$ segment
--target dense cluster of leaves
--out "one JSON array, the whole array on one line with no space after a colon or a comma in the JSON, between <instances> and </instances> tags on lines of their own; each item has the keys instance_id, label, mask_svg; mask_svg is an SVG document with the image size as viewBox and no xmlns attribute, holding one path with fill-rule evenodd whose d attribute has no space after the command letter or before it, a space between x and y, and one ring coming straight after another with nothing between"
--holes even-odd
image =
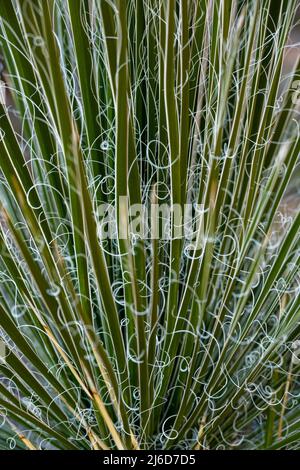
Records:
<instances>
[{"instance_id":1,"label":"dense cluster of leaves","mask_svg":"<svg viewBox=\"0 0 300 470\"><path fill-rule=\"evenodd\" d=\"M299 264L300 260L300 214L298 201L287 211L287 191L293 195L293 179L300 151L297 81L300 77L299 62L288 75L282 72L297 5L297 0L0 0L0 43L6 69L1 86L8 99L0 103L0 160L1 210L0 237L0 334L5 353L0 363L0 448L61 449L139 449L298 448L300 440L300 390L298 354L300 334ZM137 237L129 231L129 215L120 202L122 196L131 204L193 205L192 227L200 217L201 248L186 237L171 236L167 239ZM99 234L99 207L103 203L115 209L116 225L129 236L102 240Z\"/></svg>"}]
</instances>

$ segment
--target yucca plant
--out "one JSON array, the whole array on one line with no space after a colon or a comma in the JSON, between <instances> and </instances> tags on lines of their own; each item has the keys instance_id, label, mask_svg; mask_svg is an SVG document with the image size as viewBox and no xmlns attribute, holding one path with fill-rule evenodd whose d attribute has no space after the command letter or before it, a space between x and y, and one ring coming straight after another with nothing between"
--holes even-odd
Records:
<instances>
[{"instance_id":1,"label":"yucca plant","mask_svg":"<svg viewBox=\"0 0 300 470\"><path fill-rule=\"evenodd\" d=\"M300 448L300 391L298 351L300 347L300 307L299 286L300 241L299 180L297 194L297 166L300 147L298 118L300 63L294 63L291 71L283 68L289 49L289 36L295 24L297 0L0 0L1 51L3 58L0 113L1 222L0 227L0 322L2 359L0 365L0 445L2 449L221 449L276 449ZM184 220L174 217L189 208Z\"/></svg>"}]
</instances>

